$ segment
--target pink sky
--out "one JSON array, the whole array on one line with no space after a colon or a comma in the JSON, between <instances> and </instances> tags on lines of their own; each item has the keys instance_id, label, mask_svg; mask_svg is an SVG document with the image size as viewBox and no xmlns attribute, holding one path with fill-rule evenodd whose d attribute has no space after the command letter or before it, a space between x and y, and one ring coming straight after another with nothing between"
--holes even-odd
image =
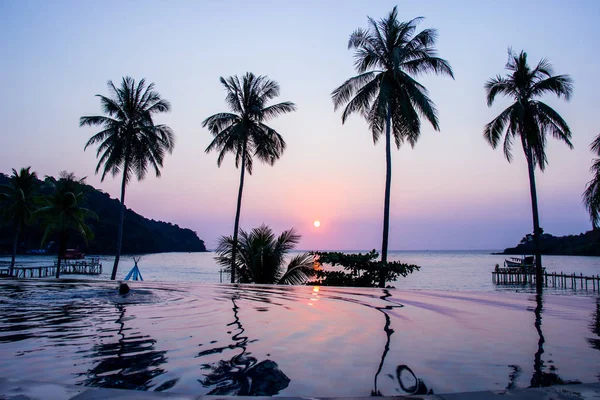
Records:
<instances>
[{"instance_id":1,"label":"pink sky","mask_svg":"<svg viewBox=\"0 0 600 400\"><path fill-rule=\"evenodd\" d=\"M381 17L395 5L391 1L330 3L255 4L251 9L240 3L145 3L142 10L129 3L2 3L0 84L3 89L0 112L3 128L0 138L0 172L29 165L41 175L54 175L65 169L87 177L90 184L118 197L120 178L101 183L95 174L95 150L82 151L86 140L96 130L78 128L79 116L101 113L96 93L107 94L105 83L129 75L155 82L157 90L172 103L173 111L158 120L172 127L178 137L174 153L166 159L162 179L152 177L129 185L126 205L146 217L169 221L194 230L212 248L218 236L232 234L239 175L230 156L221 168L216 167L216 155L203 153L212 136L200 126L203 119L226 108L218 77L249 72L267 75L281 84L281 100L295 101L299 111L276 119L271 125L283 135L289 147L274 167L256 164L254 174L247 177L240 225L247 230L265 222L278 231L295 227L303 236L300 249L371 249L380 247L385 169L383 142L374 147L365 122L354 116L342 127L339 113L334 113L329 92L353 74L352 53L346 50L347 37L355 28L366 26L366 16ZM596 23L599 7L595 1L579 2L576 9L562 2L540 7L510 1L500 9L477 2L402 3L400 18L427 17L422 26L438 28L440 55L452 63L457 80L432 75L418 79L428 87L440 113L441 133L424 124L421 139L414 150L407 146L393 152L393 168L390 249L497 249L512 245L532 229L526 167L520 149L515 148L515 161L507 163L501 151L493 151L482 137L482 128L509 103L501 101L488 110L483 85L488 78L503 72L507 46L528 51L532 63L547 56L558 73L569 73L575 81L575 95L571 103L546 99L572 126L574 151L551 139L548 148L549 168L538 176L541 224L547 233L575 234L592 228L580 200L593 158L587 146L600 131L597 112L600 97L597 76L598 55L589 51L600 47ZM143 31L161 33L141 42L134 38ZM136 24L125 23L131 14L137 15ZM317 218L322 224L318 230L311 224ZM221 30L226 15L229 29ZM568 29L548 29L554 26L573 27ZM518 3L519 15L511 13Z\"/></svg>"}]
</instances>

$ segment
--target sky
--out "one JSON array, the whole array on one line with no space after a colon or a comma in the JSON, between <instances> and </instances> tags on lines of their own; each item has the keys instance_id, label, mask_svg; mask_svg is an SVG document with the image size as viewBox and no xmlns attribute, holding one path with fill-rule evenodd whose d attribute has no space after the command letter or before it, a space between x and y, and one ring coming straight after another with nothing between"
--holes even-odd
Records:
<instances>
[{"instance_id":1,"label":"sky","mask_svg":"<svg viewBox=\"0 0 600 400\"><path fill-rule=\"evenodd\" d=\"M299 111L282 116L269 123L287 140L287 150L274 166L257 163L245 182L240 226L248 230L265 222L277 232L294 227L302 236L299 249L367 250L381 247L385 173L385 150L383 140L374 146L368 127L360 116L353 116L342 126L340 112L334 112L330 92L354 74L352 52L347 49L348 36L357 28L367 26L367 17L382 18L397 4L401 21L424 16L420 28L437 28L439 54L451 63L456 78L428 75L417 79L428 88L439 111L440 132L423 122L421 138L414 149L407 145L393 151L390 233L389 248L396 250L496 249L515 245L532 227L528 174L522 150L515 146L513 163L508 163L500 149L494 151L482 137L483 127L510 103L500 99L489 109L486 104L484 82L504 71L508 48L527 51L532 65L542 58L550 59L556 74L569 74L575 82L574 96L569 103L552 97L543 98L571 125L574 150L551 138L547 150L549 163L544 173L536 172L541 225L545 232L557 235L578 234L592 228L581 200L593 158L588 146L599 132L600 81L596 78L600 61L600 3L596 1L399 1L183 1L29 1L1 0L0 13L0 173L30 165L41 177L68 170L115 198L119 196L120 178L95 176L96 156L94 148L83 149L88 138L100 129L78 127L79 116L102 114L97 94L109 94L105 82L129 76L154 82L159 93L172 104L172 111L155 119L170 126L176 134L175 151L166 158L160 179L152 175L128 186L125 205L145 217L172 222L195 231L213 249L219 236L232 234L240 173L230 155L218 169L215 154L204 153L212 137L200 124L210 115L227 110L219 78L251 72L267 76L281 84L280 101L294 101Z\"/></svg>"}]
</instances>

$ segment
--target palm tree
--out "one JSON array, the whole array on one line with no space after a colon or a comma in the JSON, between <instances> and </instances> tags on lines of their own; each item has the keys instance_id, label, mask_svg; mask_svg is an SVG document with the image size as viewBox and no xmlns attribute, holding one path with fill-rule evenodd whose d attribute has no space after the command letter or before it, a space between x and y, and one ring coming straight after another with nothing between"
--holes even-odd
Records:
<instances>
[{"instance_id":1,"label":"palm tree","mask_svg":"<svg viewBox=\"0 0 600 400\"><path fill-rule=\"evenodd\" d=\"M204 120L202 126L207 127L214 138L205 151L208 153L214 150L219 152L217 164L220 167L227 153L235 154L235 168L241 167L236 213L233 237L233 246L231 256L231 266L236 264L237 241L245 171L252 175L253 157L257 157L261 161L272 165L281 157L286 146L284 139L279 133L264 123L275 117L296 110L295 104L287 101L267 106L268 101L278 96L281 90L278 83L269 79L265 76L256 76L251 73L246 73L241 79L237 76L219 79L227 91L226 102L233 113L218 113ZM235 282L235 268L231 268L231 283Z\"/></svg>"},{"instance_id":2,"label":"palm tree","mask_svg":"<svg viewBox=\"0 0 600 400\"><path fill-rule=\"evenodd\" d=\"M509 60L505 67L509 72L506 77L498 76L487 81L485 87L487 94L487 103L490 108L498 94L512 98L514 102L487 125L484 130L484 137L493 148L498 147L504 135L503 148L504 154L508 161L512 161L512 147L514 140L520 140L527 161L529 177L533 219L533 236L536 259L536 284L539 292L542 287L542 264L539 241L543 232L539 224L539 220L535 179L535 171L536 165L543 172L547 163L546 150L546 137L549 133L555 138L564 142L572 149L570 128L560 115L552 108L537 98L545 94L555 94L558 98L570 99L573 88L572 79L567 75L553 75L550 63L543 58L533 70L527 63L527 54L523 51L517 55L509 49Z\"/></svg>"},{"instance_id":3,"label":"palm tree","mask_svg":"<svg viewBox=\"0 0 600 400\"><path fill-rule=\"evenodd\" d=\"M160 178L165 152L172 153L175 141L174 133L169 126L155 124L153 118L155 114L170 111L170 103L154 90L154 83L146 85L145 78L136 83L132 77L124 77L118 89L111 80L107 82L112 98L97 94L100 99L105 116L85 116L80 118L80 126L101 126L103 130L91 137L84 148L98 143L97 155L100 159L96 168L96 174L103 168L101 181L110 173L114 176L122 172L121 197L121 211L117 242L117 249L111 279L115 280L121 253L125 207L125 191L128 183L135 174L139 182L144 179L149 168L154 169L156 176Z\"/></svg>"},{"instance_id":4,"label":"palm tree","mask_svg":"<svg viewBox=\"0 0 600 400\"><path fill-rule=\"evenodd\" d=\"M594 229L598 228L600 224L600 158L596 158L593 162L590 172L593 174L593 178L586 186L586 188L583 194L583 201L589 213ZM600 136L599 134L591 145L591 150L600 157Z\"/></svg>"},{"instance_id":5,"label":"palm tree","mask_svg":"<svg viewBox=\"0 0 600 400\"><path fill-rule=\"evenodd\" d=\"M230 236L220 238L216 251L217 255L216 259L217 263L227 268L231 268L234 251L239 245L239 256L235 262L235 268L238 273L238 282L243 283L272 284L291 284L296 285L305 283L314 273L313 256L309 253L299 254L292 258L287 266L284 265L286 256L296 245L302 237L292 229L285 231L277 238L271 229L267 225L263 225L248 232L240 229L239 234L240 238L239 243Z\"/></svg>"},{"instance_id":6,"label":"palm tree","mask_svg":"<svg viewBox=\"0 0 600 400\"><path fill-rule=\"evenodd\" d=\"M52 177L46 177L45 183L49 188L51 193L42 199L42 205L36 212L42 218L45 231L41 244L45 244L52 233L58 234L58 239L59 249L57 263L56 278L60 278L61 261L64 257L70 232L74 231L78 233L86 240L93 238L93 233L87 225L85 221L88 217L98 219L95 213L81 205L85 194L85 178L77 179L74 174L63 171L60 175L59 181Z\"/></svg>"},{"instance_id":7,"label":"palm tree","mask_svg":"<svg viewBox=\"0 0 600 400\"><path fill-rule=\"evenodd\" d=\"M1 212L4 217L12 223L14 235L11 262L8 275L12 276L14 269L19 235L24 226L29 223L35 210L34 200L39 185L36 173L30 171L31 166L26 168L21 168L18 172L12 168L12 174L9 178L9 183L3 187L4 191L0 195L0 201L2 204Z\"/></svg>"},{"instance_id":8,"label":"palm tree","mask_svg":"<svg viewBox=\"0 0 600 400\"><path fill-rule=\"evenodd\" d=\"M358 75L347 80L331 93L335 110L345 105L342 117L342 124L352 113L359 113L366 119L372 132L375 145L385 129L386 157L386 176L382 246L381 257L382 262L387 262L391 181L391 134L398 149L406 140L413 148L420 136L421 117L425 117L431 124L435 130L439 130L437 111L425 87L415 80L415 76L430 72L453 76L452 69L447 61L438 57L434 46L437 38L437 32L433 29L425 29L415 35L418 24L423 18L416 18L407 22L398 22L397 17L397 9L395 6L387 17L378 22L368 17L369 26L366 30L359 28L351 34L348 44L348 49L355 49L355 65ZM385 278L382 273L379 286L385 287Z\"/></svg>"}]
</instances>

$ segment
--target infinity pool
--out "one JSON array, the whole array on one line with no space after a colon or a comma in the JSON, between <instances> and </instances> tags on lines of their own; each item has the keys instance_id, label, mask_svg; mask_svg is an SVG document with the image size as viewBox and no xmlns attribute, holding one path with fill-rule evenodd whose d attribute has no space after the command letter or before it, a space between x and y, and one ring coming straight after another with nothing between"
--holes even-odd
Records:
<instances>
[{"instance_id":1,"label":"infinity pool","mask_svg":"<svg viewBox=\"0 0 600 400\"><path fill-rule=\"evenodd\" d=\"M572 381L597 382L600 378L600 302L599 298L551 295L540 297L516 293L463 293L319 287L282 287L278 286L132 283L132 292L121 297L112 282L70 281L16 281L0 280L0 376L91 386L197 394L320 396L367 396L377 392L386 395L428 392L441 393L549 385Z\"/></svg>"}]
</instances>

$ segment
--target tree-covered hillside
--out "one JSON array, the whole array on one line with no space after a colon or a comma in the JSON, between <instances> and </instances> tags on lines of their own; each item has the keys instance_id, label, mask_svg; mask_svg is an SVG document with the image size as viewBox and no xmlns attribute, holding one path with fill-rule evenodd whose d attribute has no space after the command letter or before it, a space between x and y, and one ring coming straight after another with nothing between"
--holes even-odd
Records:
<instances>
[{"instance_id":1,"label":"tree-covered hillside","mask_svg":"<svg viewBox=\"0 0 600 400\"><path fill-rule=\"evenodd\" d=\"M558 237L548 234L543 234L540 241L541 253L549 255L570 255L593 256L600 256L600 230L594 230L576 235L571 235ZM519 255L526 254L533 254L534 246L531 235L526 235L516 247L504 249L503 254Z\"/></svg>"},{"instance_id":2,"label":"tree-covered hillside","mask_svg":"<svg viewBox=\"0 0 600 400\"><path fill-rule=\"evenodd\" d=\"M148 219L127 208L125 218L123 237L123 253L129 254L171 252L193 252L206 251L204 243L194 231L165 222ZM86 184L85 206L97 214L98 220L91 219L87 221L94 234L94 239L87 244L77 235L70 235L71 239L67 246L71 248L78 248L89 254L114 254L116 247L116 238L118 227L120 204L118 200L111 199L109 195ZM25 227L19 239L18 253L23 253L29 250L40 248L43 232L40 221L34 220L30 226ZM2 221L0 225L0 253L10 253L13 238L11 226ZM6 175L0 173L0 186L5 184L9 181ZM45 191L42 185L41 194ZM57 251L50 246L51 250Z\"/></svg>"}]
</instances>

